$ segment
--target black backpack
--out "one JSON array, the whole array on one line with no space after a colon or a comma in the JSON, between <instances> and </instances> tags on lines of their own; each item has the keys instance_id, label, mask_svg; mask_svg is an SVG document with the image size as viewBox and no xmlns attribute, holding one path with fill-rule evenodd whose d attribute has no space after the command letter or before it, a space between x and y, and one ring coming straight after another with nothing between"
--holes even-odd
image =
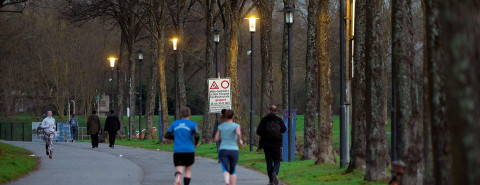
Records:
<instances>
[{"instance_id":1,"label":"black backpack","mask_svg":"<svg viewBox=\"0 0 480 185\"><path fill-rule=\"evenodd\" d=\"M278 120L274 120L267 122L266 127L266 135L268 139L282 139L281 126Z\"/></svg>"}]
</instances>

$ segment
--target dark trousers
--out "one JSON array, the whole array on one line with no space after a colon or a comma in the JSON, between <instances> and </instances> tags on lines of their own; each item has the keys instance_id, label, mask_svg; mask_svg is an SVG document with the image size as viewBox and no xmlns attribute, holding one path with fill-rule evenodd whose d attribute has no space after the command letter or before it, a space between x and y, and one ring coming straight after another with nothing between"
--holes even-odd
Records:
<instances>
[{"instance_id":1,"label":"dark trousers","mask_svg":"<svg viewBox=\"0 0 480 185\"><path fill-rule=\"evenodd\" d=\"M115 144L115 142L117 131L108 131L109 139L109 140L110 145L108 146L113 147Z\"/></svg>"},{"instance_id":2,"label":"dark trousers","mask_svg":"<svg viewBox=\"0 0 480 185\"><path fill-rule=\"evenodd\" d=\"M268 176L269 176L269 181L272 182L273 182L273 173L274 173L278 174L279 172L280 165L281 153L280 147L264 147L265 159L266 159Z\"/></svg>"},{"instance_id":3,"label":"dark trousers","mask_svg":"<svg viewBox=\"0 0 480 185\"><path fill-rule=\"evenodd\" d=\"M98 134L92 134L91 137L92 147L98 147L99 140L98 139Z\"/></svg>"}]
</instances>

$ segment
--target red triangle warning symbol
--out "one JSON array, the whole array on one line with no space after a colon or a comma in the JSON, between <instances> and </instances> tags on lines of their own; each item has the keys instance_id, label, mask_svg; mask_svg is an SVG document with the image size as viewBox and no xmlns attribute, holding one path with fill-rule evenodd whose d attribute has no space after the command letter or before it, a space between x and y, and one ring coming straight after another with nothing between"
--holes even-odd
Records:
<instances>
[{"instance_id":1,"label":"red triangle warning symbol","mask_svg":"<svg viewBox=\"0 0 480 185\"><path fill-rule=\"evenodd\" d=\"M219 88L215 81L214 81L211 86L210 89L219 89Z\"/></svg>"}]
</instances>

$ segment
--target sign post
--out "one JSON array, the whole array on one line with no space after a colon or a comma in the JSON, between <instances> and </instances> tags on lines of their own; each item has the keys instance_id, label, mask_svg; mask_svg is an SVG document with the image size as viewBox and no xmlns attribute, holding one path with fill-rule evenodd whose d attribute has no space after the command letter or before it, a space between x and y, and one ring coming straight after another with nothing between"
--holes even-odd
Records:
<instances>
[{"instance_id":1,"label":"sign post","mask_svg":"<svg viewBox=\"0 0 480 185\"><path fill-rule=\"evenodd\" d=\"M220 113L222 109L232 109L231 92L230 79L228 78L213 78L208 80L208 84L209 90L208 88L209 104L209 113Z\"/></svg>"}]
</instances>

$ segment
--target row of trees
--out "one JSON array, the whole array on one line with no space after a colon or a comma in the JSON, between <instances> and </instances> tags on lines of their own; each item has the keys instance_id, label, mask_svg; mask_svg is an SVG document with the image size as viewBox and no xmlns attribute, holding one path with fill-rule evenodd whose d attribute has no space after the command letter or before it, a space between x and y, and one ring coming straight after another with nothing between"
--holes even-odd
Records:
<instances>
[{"instance_id":1,"label":"row of trees","mask_svg":"<svg viewBox=\"0 0 480 185\"><path fill-rule=\"evenodd\" d=\"M416 1L410 0L404 1L392 0L391 31L392 64L394 68L392 77L397 103L392 109L396 117L396 131L393 135L397 142L396 148L390 150L392 160L402 160L405 164L405 173L401 180L401 184L475 184L480 182L480 176L474 166L478 167L479 161L475 156L479 155L478 137L480 124L479 114L472 112L479 104L479 96L471 93L479 87L475 81L480 76L474 72L480 68L478 61L479 51L474 46L478 41L477 35L480 25L478 20L474 23L464 20L462 16L478 14L478 4L470 1ZM385 62L381 56L389 46L382 44L383 35L380 22L383 18L381 1L367 1L357 0L355 20L355 75L353 79L353 131L352 161L348 169L366 169L365 180L372 180L387 178L386 171L390 158L385 135L385 124L387 117L384 98L387 90L384 84ZM417 44L414 24L415 14L414 8L420 5L424 12L424 27L425 33L423 40L424 59L422 63L416 62L415 51Z\"/></svg>"}]
</instances>

